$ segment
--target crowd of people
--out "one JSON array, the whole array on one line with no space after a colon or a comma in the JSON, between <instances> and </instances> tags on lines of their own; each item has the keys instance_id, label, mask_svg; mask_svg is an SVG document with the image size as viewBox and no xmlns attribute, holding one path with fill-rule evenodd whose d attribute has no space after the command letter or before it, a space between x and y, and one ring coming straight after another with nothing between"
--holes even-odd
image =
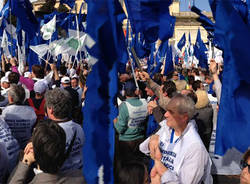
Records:
<instances>
[{"instance_id":1,"label":"crowd of people","mask_svg":"<svg viewBox=\"0 0 250 184\"><path fill-rule=\"evenodd\" d=\"M223 69L223 65L211 60L209 70L197 67L187 68L183 65L176 66L174 71L165 76L161 73L150 74L142 69L135 69L135 81L130 68L127 68L127 73L120 75L120 94L118 95L119 115L113 122L116 130L115 176L115 181L122 184L135 183L141 184L146 183L158 184L163 183L177 183L194 184L203 183L208 184L213 183L213 178L211 173L212 161L209 154L209 149L213 130L217 114L220 104L221 88L222 86L221 81ZM250 182L249 174L248 156L245 156L241 164L242 172L239 180L245 184ZM132 172L137 173L141 178L136 178ZM124 171L131 177L124 178ZM141 163L145 167L139 166Z\"/></svg>"},{"instance_id":2,"label":"crowd of people","mask_svg":"<svg viewBox=\"0 0 250 184\"><path fill-rule=\"evenodd\" d=\"M211 59L209 71L199 68L185 68L180 65L176 66L174 71L165 76L160 73L155 73L151 78L149 73L141 69L135 69L134 75L128 63L126 73L118 74L119 80L119 91L117 95L117 108L119 108L119 115L114 119L113 124L116 131L114 165L114 182L121 184L148 184L175 183L196 184L200 183L209 184L213 183L211 172L212 161L208 153L213 129L213 120L219 108L221 91L221 77L222 67L218 67L215 61ZM76 66L71 63L64 62L58 67L53 63L46 62L44 66L40 65L32 65L32 72L28 72L28 66L23 73L19 71L18 61L14 58L2 57L1 85L0 106L1 111L0 124L0 183L86 183L82 172L83 164L83 148L85 140L82 124L84 119L82 111L87 90L86 82L88 74L91 70L86 63ZM242 172L240 178L242 184L250 183L250 154L248 149L241 163Z\"/></svg>"},{"instance_id":3,"label":"crowd of people","mask_svg":"<svg viewBox=\"0 0 250 184\"><path fill-rule=\"evenodd\" d=\"M39 65L33 65L30 73L27 65L25 73L19 72L18 61L14 58L7 58L2 56L1 86L0 105L1 110L0 125L0 143L1 147L0 160L0 183L84 183L85 182L82 172L83 162L83 147L85 140L82 124L83 118L81 110L84 105L86 89L86 79L89 69L86 63L79 66L74 66L64 63L57 68L55 64L46 62L45 66Z\"/></svg>"}]
</instances>

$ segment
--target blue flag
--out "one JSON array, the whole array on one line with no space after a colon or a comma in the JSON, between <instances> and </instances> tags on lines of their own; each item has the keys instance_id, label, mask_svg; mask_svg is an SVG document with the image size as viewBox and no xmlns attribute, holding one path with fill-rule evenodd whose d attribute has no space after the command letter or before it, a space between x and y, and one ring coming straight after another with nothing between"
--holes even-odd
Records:
<instances>
[{"instance_id":1,"label":"blue flag","mask_svg":"<svg viewBox=\"0 0 250 184\"><path fill-rule=\"evenodd\" d=\"M186 37L185 32L179 41L177 45L177 46L180 50L181 51L183 47L186 43Z\"/></svg>"},{"instance_id":2,"label":"blue flag","mask_svg":"<svg viewBox=\"0 0 250 184\"><path fill-rule=\"evenodd\" d=\"M200 29L198 29L197 35L196 42L194 46L194 55L199 61L199 66L202 68L208 69L207 56L205 52L207 51L207 49L201 38Z\"/></svg>"},{"instance_id":3,"label":"blue flag","mask_svg":"<svg viewBox=\"0 0 250 184\"><path fill-rule=\"evenodd\" d=\"M170 46L172 45L168 46L166 58L165 64L164 75L168 75L169 73L174 71L173 61L172 56L172 46Z\"/></svg>"},{"instance_id":4,"label":"blue flag","mask_svg":"<svg viewBox=\"0 0 250 184\"><path fill-rule=\"evenodd\" d=\"M151 43L155 42L159 37L162 41L164 41L172 37L174 31L175 21L175 17L170 16L169 11L169 7L172 2L172 0L164 0L166 1L158 0L124 0L128 14L128 17L131 23L131 26L134 33L139 33L139 32L143 33L145 38L146 42Z\"/></svg>"},{"instance_id":5,"label":"blue flag","mask_svg":"<svg viewBox=\"0 0 250 184\"><path fill-rule=\"evenodd\" d=\"M21 28L29 35L29 39L33 38L39 30L39 24L32 11L33 10L32 5L29 0L10 0L12 13L14 15L17 17L18 21L20 21Z\"/></svg>"},{"instance_id":6,"label":"blue flag","mask_svg":"<svg viewBox=\"0 0 250 184\"><path fill-rule=\"evenodd\" d=\"M60 0L60 4L66 4L72 9L73 8L75 4L75 0Z\"/></svg>"},{"instance_id":7,"label":"blue flag","mask_svg":"<svg viewBox=\"0 0 250 184\"><path fill-rule=\"evenodd\" d=\"M234 9L231 2L226 0L221 0L216 8L216 26L215 33L221 33L220 37L223 39L224 59L224 66L222 84L222 91L219 110L217 127L215 151L217 154L222 155L229 149L233 147L243 153L248 149L249 145L250 115L249 116L250 102L250 80L249 76L250 60L249 44L250 42L250 31L244 20L241 16L241 14Z\"/></svg>"},{"instance_id":8,"label":"blue flag","mask_svg":"<svg viewBox=\"0 0 250 184\"><path fill-rule=\"evenodd\" d=\"M114 133L113 120L117 115L118 112L114 105L115 100L115 96L117 92L117 62L121 59L123 51L120 46L124 41L124 38L121 25L116 20L117 16L121 13L116 10L121 10L119 2L112 0L92 1L88 0L87 26L86 33L95 41L95 45L90 49L88 51L91 56L96 58L97 61L92 68L92 72L88 75L87 83L88 89L86 97L85 106L83 110L84 118L83 128L86 136L86 142L83 150L84 160L83 173L88 184L89 183L98 183L98 175L103 177L103 183L113 183L113 168L114 146Z\"/></svg>"}]
</instances>

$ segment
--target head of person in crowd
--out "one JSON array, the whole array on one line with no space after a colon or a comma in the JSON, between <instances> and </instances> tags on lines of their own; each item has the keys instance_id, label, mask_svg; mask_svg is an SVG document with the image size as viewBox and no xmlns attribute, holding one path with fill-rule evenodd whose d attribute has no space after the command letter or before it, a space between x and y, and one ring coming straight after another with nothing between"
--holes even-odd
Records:
<instances>
[{"instance_id":1,"label":"head of person in crowd","mask_svg":"<svg viewBox=\"0 0 250 184\"><path fill-rule=\"evenodd\" d=\"M172 76L172 80L175 81L177 81L179 78L178 72L176 71L174 71Z\"/></svg>"},{"instance_id":2,"label":"head of person in crowd","mask_svg":"<svg viewBox=\"0 0 250 184\"><path fill-rule=\"evenodd\" d=\"M188 77L188 84L192 89L192 84L193 84L195 80L194 81L194 76L190 75Z\"/></svg>"},{"instance_id":3,"label":"head of person in crowd","mask_svg":"<svg viewBox=\"0 0 250 184\"><path fill-rule=\"evenodd\" d=\"M1 78L1 87L4 89L8 89L10 87L10 83L9 82L8 77L5 77L5 76Z\"/></svg>"},{"instance_id":4,"label":"head of person in crowd","mask_svg":"<svg viewBox=\"0 0 250 184\"><path fill-rule=\"evenodd\" d=\"M79 79L76 75L72 77L71 80L71 86L74 90L75 89L79 86Z\"/></svg>"},{"instance_id":5,"label":"head of person in crowd","mask_svg":"<svg viewBox=\"0 0 250 184\"><path fill-rule=\"evenodd\" d=\"M171 98L175 95L177 91L175 83L172 81L167 81L163 83L162 90L164 96L167 97Z\"/></svg>"},{"instance_id":6,"label":"head of person in crowd","mask_svg":"<svg viewBox=\"0 0 250 184\"><path fill-rule=\"evenodd\" d=\"M147 83L145 89L147 96L149 96L151 97L155 95L153 91Z\"/></svg>"},{"instance_id":7,"label":"head of person in crowd","mask_svg":"<svg viewBox=\"0 0 250 184\"><path fill-rule=\"evenodd\" d=\"M62 77L66 75L67 74L67 70L66 66L62 65L60 65L59 70L59 76Z\"/></svg>"},{"instance_id":8,"label":"head of person in crowd","mask_svg":"<svg viewBox=\"0 0 250 184\"><path fill-rule=\"evenodd\" d=\"M39 99L43 98L45 93L48 88L48 86L46 82L42 80L41 81L37 81L34 85L34 91L36 95L35 97L38 99Z\"/></svg>"},{"instance_id":9,"label":"head of person in crowd","mask_svg":"<svg viewBox=\"0 0 250 184\"><path fill-rule=\"evenodd\" d=\"M70 81L71 82L69 77L65 76L61 78L61 83L64 88L67 87L71 86L70 85Z\"/></svg>"},{"instance_id":10,"label":"head of person in crowd","mask_svg":"<svg viewBox=\"0 0 250 184\"><path fill-rule=\"evenodd\" d=\"M124 74L120 74L119 79L121 83L124 83L130 79L130 76L126 73L122 73Z\"/></svg>"},{"instance_id":11,"label":"head of person in crowd","mask_svg":"<svg viewBox=\"0 0 250 184\"><path fill-rule=\"evenodd\" d=\"M132 80L130 80L126 82L124 88L125 92L125 96L128 97L136 97L136 92L135 94L136 90L136 86L134 81Z\"/></svg>"},{"instance_id":12,"label":"head of person in crowd","mask_svg":"<svg viewBox=\"0 0 250 184\"><path fill-rule=\"evenodd\" d=\"M8 98L9 104L23 104L23 103L25 99L25 92L24 88L20 85L12 84L10 87L9 91L8 92Z\"/></svg>"},{"instance_id":13,"label":"head of person in crowd","mask_svg":"<svg viewBox=\"0 0 250 184\"><path fill-rule=\"evenodd\" d=\"M180 136L187 126L188 122L192 119L195 113L195 108L194 103L192 99L186 96L181 94L177 94L171 99L167 106L166 112L164 116L166 117L167 121L167 125L175 130L177 136Z\"/></svg>"},{"instance_id":14,"label":"head of person in crowd","mask_svg":"<svg viewBox=\"0 0 250 184\"><path fill-rule=\"evenodd\" d=\"M207 92L204 90L198 90L195 92L197 96L197 103L195 105L196 108L199 109L203 108L209 105L209 100Z\"/></svg>"},{"instance_id":15,"label":"head of person in crowd","mask_svg":"<svg viewBox=\"0 0 250 184\"><path fill-rule=\"evenodd\" d=\"M199 90L203 90L204 88L202 82L199 80L197 80L193 82L192 87L193 90L196 91L199 89Z\"/></svg>"},{"instance_id":16,"label":"head of person in crowd","mask_svg":"<svg viewBox=\"0 0 250 184\"><path fill-rule=\"evenodd\" d=\"M213 81L213 77L211 75L207 75L206 74L205 79L206 84L210 85Z\"/></svg>"},{"instance_id":17,"label":"head of person in crowd","mask_svg":"<svg viewBox=\"0 0 250 184\"><path fill-rule=\"evenodd\" d=\"M136 161L131 161L131 162L124 164L121 169L119 173L118 179L118 183L121 184L149 184L149 175L147 169L147 168L143 163Z\"/></svg>"},{"instance_id":18,"label":"head of person in crowd","mask_svg":"<svg viewBox=\"0 0 250 184\"><path fill-rule=\"evenodd\" d=\"M175 83L177 91L180 92L185 89L186 89L187 83L185 80L177 80Z\"/></svg>"},{"instance_id":19,"label":"head of person in crowd","mask_svg":"<svg viewBox=\"0 0 250 184\"><path fill-rule=\"evenodd\" d=\"M43 79L45 74L44 73L44 68L40 65L33 65L32 68L32 78L34 78Z\"/></svg>"},{"instance_id":20,"label":"head of person in crowd","mask_svg":"<svg viewBox=\"0 0 250 184\"><path fill-rule=\"evenodd\" d=\"M82 71L83 75L83 76L87 77L89 72L89 68L87 63L84 63L83 66L83 73Z\"/></svg>"},{"instance_id":21,"label":"head of person in crowd","mask_svg":"<svg viewBox=\"0 0 250 184\"><path fill-rule=\"evenodd\" d=\"M12 84L18 84L20 77L20 75L19 74L15 72L11 72L8 76L9 83Z\"/></svg>"},{"instance_id":22,"label":"head of person in crowd","mask_svg":"<svg viewBox=\"0 0 250 184\"><path fill-rule=\"evenodd\" d=\"M240 184L250 184L250 149L248 149L243 156L243 158L240 163L240 168L241 166L242 171L240 175Z\"/></svg>"},{"instance_id":23,"label":"head of person in crowd","mask_svg":"<svg viewBox=\"0 0 250 184\"><path fill-rule=\"evenodd\" d=\"M158 85L162 85L163 81L163 75L159 73L155 73L157 74L154 74L152 79L154 79L152 80L158 84Z\"/></svg>"},{"instance_id":24,"label":"head of person in crowd","mask_svg":"<svg viewBox=\"0 0 250 184\"><path fill-rule=\"evenodd\" d=\"M62 120L66 120L70 118L71 118L72 106L72 99L68 91L64 90L60 88L56 88L52 90L48 90L45 94L45 98L46 100L45 105L47 114L50 119L58 121Z\"/></svg>"},{"instance_id":25,"label":"head of person in crowd","mask_svg":"<svg viewBox=\"0 0 250 184\"><path fill-rule=\"evenodd\" d=\"M193 76L200 76L199 69L197 68L193 68L192 73Z\"/></svg>"},{"instance_id":26,"label":"head of person in crowd","mask_svg":"<svg viewBox=\"0 0 250 184\"><path fill-rule=\"evenodd\" d=\"M194 104L196 104L198 100L196 93L192 90L182 90L181 93L183 95L185 95L189 97L193 100Z\"/></svg>"},{"instance_id":27,"label":"head of person in crowd","mask_svg":"<svg viewBox=\"0 0 250 184\"><path fill-rule=\"evenodd\" d=\"M32 136L33 153L29 153L32 156L28 157L28 154L24 154L24 159L28 159L29 162L35 161L38 166L39 169L46 173L52 174L56 174L62 166L66 158L66 150L65 152L66 144L66 136L64 130L56 123L50 120L44 120L44 121L38 124L34 130ZM34 157L31 160L30 157Z\"/></svg>"}]
</instances>

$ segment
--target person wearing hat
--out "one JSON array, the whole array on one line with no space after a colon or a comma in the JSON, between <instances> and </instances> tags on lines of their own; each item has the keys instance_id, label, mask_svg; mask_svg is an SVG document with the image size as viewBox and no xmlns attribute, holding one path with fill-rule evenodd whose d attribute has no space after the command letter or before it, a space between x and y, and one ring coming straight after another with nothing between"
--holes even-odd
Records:
<instances>
[{"instance_id":1,"label":"person wearing hat","mask_svg":"<svg viewBox=\"0 0 250 184\"><path fill-rule=\"evenodd\" d=\"M64 89L69 92L72 98L72 104L73 108L78 107L78 95L77 91L72 88L70 84L71 84L71 81L69 77L65 76L66 77L61 78L61 84L63 88Z\"/></svg>"},{"instance_id":2,"label":"person wearing hat","mask_svg":"<svg viewBox=\"0 0 250 184\"><path fill-rule=\"evenodd\" d=\"M32 107L34 110L37 116L37 120L41 120L44 119L45 113L44 108L45 100L44 95L46 91L48 88L48 86L45 81L41 80L35 83L34 86L35 97L30 98L26 101L28 101L28 105Z\"/></svg>"},{"instance_id":3,"label":"person wearing hat","mask_svg":"<svg viewBox=\"0 0 250 184\"><path fill-rule=\"evenodd\" d=\"M118 160L117 165L129 159L132 159L136 157L140 154L139 149L139 144L144 140L145 130L145 125L147 121L147 117L148 113L147 108L147 101L144 99L139 99L136 95L136 87L135 82L131 80L126 82L124 87L125 91L126 101L122 102L122 103L119 107L119 113L118 117L114 121L114 126L119 135L118 155L117 156Z\"/></svg>"}]
</instances>

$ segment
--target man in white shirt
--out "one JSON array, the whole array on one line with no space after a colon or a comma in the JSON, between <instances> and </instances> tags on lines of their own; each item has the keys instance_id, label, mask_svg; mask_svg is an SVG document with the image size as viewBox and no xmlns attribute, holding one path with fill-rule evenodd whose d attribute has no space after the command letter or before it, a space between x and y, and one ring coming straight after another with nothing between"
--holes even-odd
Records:
<instances>
[{"instance_id":1,"label":"man in white shirt","mask_svg":"<svg viewBox=\"0 0 250 184\"><path fill-rule=\"evenodd\" d=\"M167 106L165 116L167 120L165 120L160 123L161 129L154 135L145 140L140 146L140 149L143 153L148 154L155 160L155 164L151 172L152 183L159 183L198 184L203 182L206 184L212 184L212 178L210 174L211 165L211 161L204 145L203 144L195 127L195 122L191 119L195 112L194 102L188 97L178 94L172 98Z\"/></svg>"}]
</instances>

